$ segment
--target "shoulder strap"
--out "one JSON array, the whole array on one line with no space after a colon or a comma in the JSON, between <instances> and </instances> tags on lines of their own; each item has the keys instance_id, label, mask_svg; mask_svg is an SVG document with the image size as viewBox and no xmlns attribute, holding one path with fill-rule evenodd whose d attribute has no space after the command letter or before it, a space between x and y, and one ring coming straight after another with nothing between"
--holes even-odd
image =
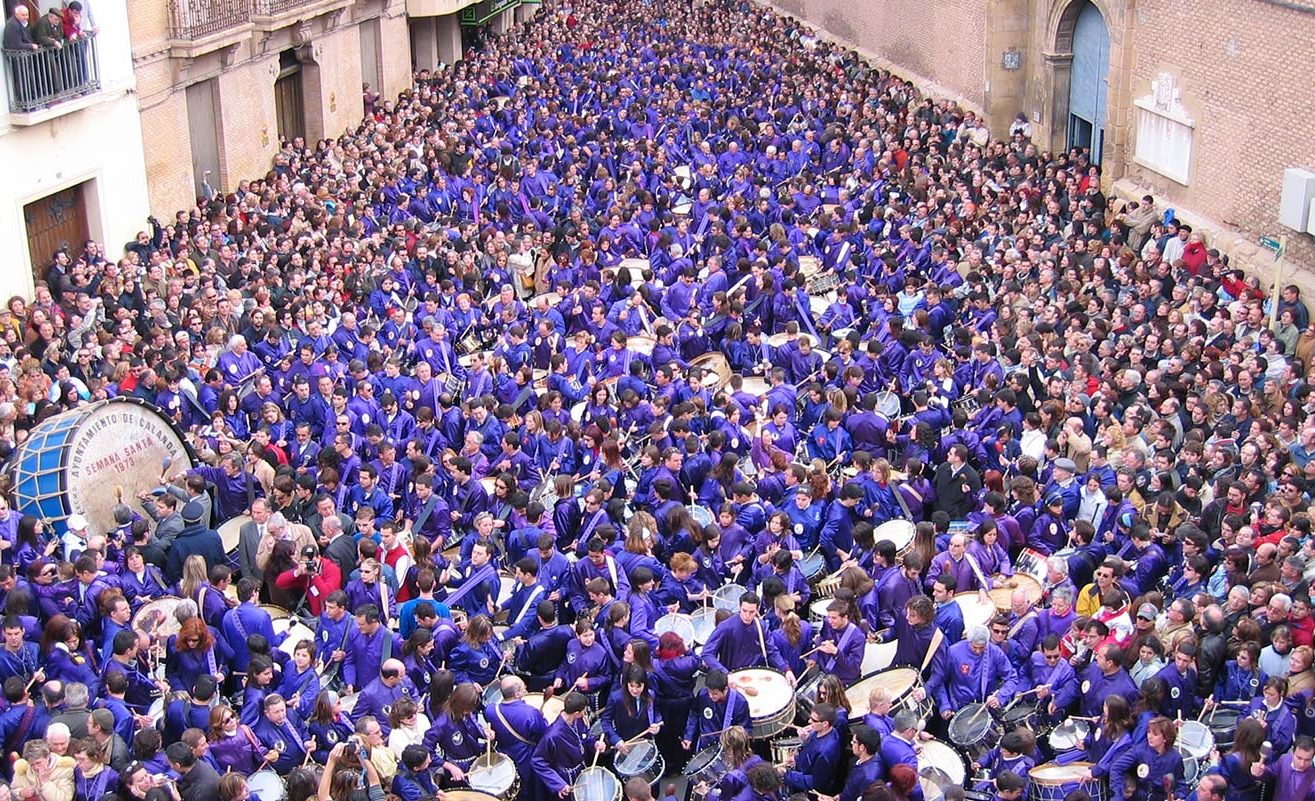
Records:
<instances>
[{"instance_id":1,"label":"shoulder strap","mask_svg":"<svg viewBox=\"0 0 1315 801\"><path fill-rule=\"evenodd\" d=\"M509 722L501 709L501 704L494 705L494 712L500 721L511 735L526 745L533 745L533 743L520 734Z\"/></svg>"},{"instance_id":2,"label":"shoulder strap","mask_svg":"<svg viewBox=\"0 0 1315 801\"><path fill-rule=\"evenodd\" d=\"M925 672L932 661L936 652L944 639L944 633L938 628L933 628L933 634L927 651L919 671L921 673Z\"/></svg>"}]
</instances>

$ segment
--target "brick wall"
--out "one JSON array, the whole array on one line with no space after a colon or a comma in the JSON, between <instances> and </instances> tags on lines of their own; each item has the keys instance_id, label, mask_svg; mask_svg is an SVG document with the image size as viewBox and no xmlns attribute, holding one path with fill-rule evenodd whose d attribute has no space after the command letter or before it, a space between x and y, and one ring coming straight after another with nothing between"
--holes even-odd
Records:
<instances>
[{"instance_id":1,"label":"brick wall","mask_svg":"<svg viewBox=\"0 0 1315 801\"><path fill-rule=\"evenodd\" d=\"M1196 119L1191 183L1186 188L1136 164L1128 164L1128 178L1152 188L1170 204L1188 208L1253 242L1259 235L1280 233L1276 218L1283 168L1297 166L1315 170L1315 139L1310 132L1315 115L1315 95L1309 84L1315 61L1310 48L1294 46L1299 41L1315 41L1315 14L1293 10L1259 0L1142 0L1134 13L1132 96L1145 95L1158 72L1174 73L1186 106ZM1315 237L1289 231L1289 259L1315 274Z\"/></svg>"},{"instance_id":2,"label":"brick wall","mask_svg":"<svg viewBox=\"0 0 1315 801\"><path fill-rule=\"evenodd\" d=\"M383 44L381 54L383 87L379 90L384 98L395 98L411 85L411 60L410 35L406 16L400 12L395 15L386 12L380 20L381 39Z\"/></svg>"},{"instance_id":3,"label":"brick wall","mask_svg":"<svg viewBox=\"0 0 1315 801\"><path fill-rule=\"evenodd\" d=\"M986 3L982 0L800 0L771 0L770 5L806 21L813 26L897 66L900 72L922 83L934 84L978 107L984 103L986 48Z\"/></svg>"},{"instance_id":4,"label":"brick wall","mask_svg":"<svg viewBox=\"0 0 1315 801\"><path fill-rule=\"evenodd\" d=\"M323 46L319 61L319 106L323 121L323 135L330 137L340 136L346 129L359 125L363 114L360 33L355 25L322 37L316 42ZM309 101L313 91L309 85L305 89Z\"/></svg>"}]
</instances>

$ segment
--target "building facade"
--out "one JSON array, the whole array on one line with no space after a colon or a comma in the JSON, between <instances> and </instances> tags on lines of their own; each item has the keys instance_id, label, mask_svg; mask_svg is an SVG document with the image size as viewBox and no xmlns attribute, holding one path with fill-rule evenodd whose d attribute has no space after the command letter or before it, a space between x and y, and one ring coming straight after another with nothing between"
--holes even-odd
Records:
<instances>
[{"instance_id":1,"label":"building facade","mask_svg":"<svg viewBox=\"0 0 1315 801\"><path fill-rule=\"evenodd\" d=\"M136 72L151 209L162 217L192 206L205 184L218 193L230 190L242 180L266 175L282 139L301 137L308 141L335 136L359 124L363 116L365 84L386 99L410 86L411 66L405 4L402 0L127 0L132 22L132 59Z\"/></svg>"},{"instance_id":2,"label":"building facade","mask_svg":"<svg viewBox=\"0 0 1315 801\"><path fill-rule=\"evenodd\" d=\"M6 266L0 272L0 297L31 296L35 281L42 280L56 250L63 248L79 254L88 238L102 242L114 253L144 226L148 208L141 127L137 113L127 11L121 2L97 4L82 22L86 34L56 48L44 47L25 52L6 52L0 62L7 96L0 114L0 164L4 164L4 188L0 195L0 258ZM6 3L7 16L19 5L24 5L34 26L48 6L31 3Z\"/></svg>"},{"instance_id":3,"label":"building facade","mask_svg":"<svg viewBox=\"0 0 1315 801\"><path fill-rule=\"evenodd\" d=\"M773 6L854 47L934 94L953 98L986 115L993 135L1004 135L1016 113L1026 113L1040 147L1053 150L1089 145L1101 164L1105 187L1123 195L1153 194L1161 208L1172 208L1242 260L1264 271L1273 257L1259 248L1260 236L1288 235L1288 266L1301 269L1301 282L1315 289L1315 236L1280 226L1277 211L1286 167L1315 171L1315 140L1308 133L1315 97L1306 79L1315 69L1315 51L1298 43L1315 41L1315 0L865 0L770 0Z\"/></svg>"}]
</instances>

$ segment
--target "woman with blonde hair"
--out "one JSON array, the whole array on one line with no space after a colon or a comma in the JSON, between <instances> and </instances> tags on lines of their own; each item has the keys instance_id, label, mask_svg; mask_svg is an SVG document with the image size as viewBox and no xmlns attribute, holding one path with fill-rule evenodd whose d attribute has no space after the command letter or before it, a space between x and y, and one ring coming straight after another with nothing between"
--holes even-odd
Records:
<instances>
[{"instance_id":1,"label":"woman with blonde hair","mask_svg":"<svg viewBox=\"0 0 1315 801\"><path fill-rule=\"evenodd\" d=\"M700 782L695 790L704 794L705 801L731 801L749 788L747 776L748 771L755 766L764 763L763 759L752 751L751 742L748 732L742 726L731 726L721 733L719 740L722 762L729 769L717 782L715 786L709 787L706 782Z\"/></svg>"},{"instance_id":2,"label":"woman with blonde hair","mask_svg":"<svg viewBox=\"0 0 1315 801\"><path fill-rule=\"evenodd\" d=\"M794 674L802 675L806 666L802 656L805 646L812 642L813 636L812 624L800 618L796 611L796 605L792 596L786 593L776 596L773 603L776 616L780 621L780 626L771 632L770 639Z\"/></svg>"}]
</instances>

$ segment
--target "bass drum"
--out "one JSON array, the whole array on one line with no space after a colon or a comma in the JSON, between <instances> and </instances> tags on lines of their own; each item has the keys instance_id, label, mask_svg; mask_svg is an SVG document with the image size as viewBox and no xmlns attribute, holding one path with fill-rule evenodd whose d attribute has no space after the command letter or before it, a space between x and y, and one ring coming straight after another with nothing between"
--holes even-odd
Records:
<instances>
[{"instance_id":1,"label":"bass drum","mask_svg":"<svg viewBox=\"0 0 1315 801\"><path fill-rule=\"evenodd\" d=\"M15 511L43 520L56 537L65 534L67 517L78 512L87 518L92 533L108 533L116 528L112 509L118 501L114 489L122 490L124 504L136 504L136 492L158 485L162 473L173 474L193 467L193 456L180 428L145 402L127 397L97 402L39 422L13 456L9 468Z\"/></svg>"}]
</instances>

